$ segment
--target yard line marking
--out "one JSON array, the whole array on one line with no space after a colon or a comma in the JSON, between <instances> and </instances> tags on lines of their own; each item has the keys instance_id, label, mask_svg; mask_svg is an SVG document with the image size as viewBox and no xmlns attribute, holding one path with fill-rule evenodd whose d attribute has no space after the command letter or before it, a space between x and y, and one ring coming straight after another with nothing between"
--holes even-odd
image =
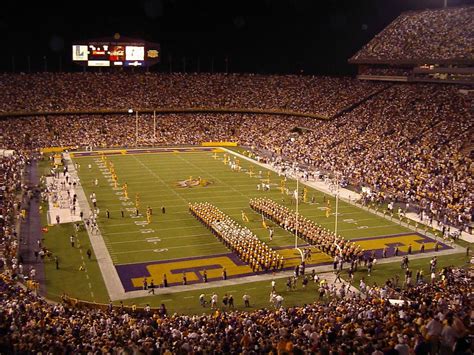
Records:
<instances>
[{"instance_id":1,"label":"yard line marking","mask_svg":"<svg viewBox=\"0 0 474 355\"><path fill-rule=\"evenodd\" d=\"M222 245L222 243L220 242L214 242L210 243L206 243L191 245L182 245L173 247L169 247L166 249L173 249L184 248L195 247L211 245ZM152 249L132 250L120 252L116 252L110 254L114 255L125 254L143 252L149 252L154 250L154 248L150 248Z\"/></svg>"},{"instance_id":2,"label":"yard line marking","mask_svg":"<svg viewBox=\"0 0 474 355\"><path fill-rule=\"evenodd\" d=\"M347 222L343 220L338 223L354 224L354 221L356 224L362 221L368 221L368 220L372 221L375 219L373 218L367 218L363 219L356 219L352 222ZM334 220L332 221L317 223L321 225L334 224Z\"/></svg>"},{"instance_id":3,"label":"yard line marking","mask_svg":"<svg viewBox=\"0 0 474 355\"><path fill-rule=\"evenodd\" d=\"M154 176L158 179L159 179L161 183L165 186L167 186L167 185L162 178L150 169L142 162L136 156L132 155L134 159ZM188 203L188 201L186 200L178 193L173 189L170 190L177 196L177 197L183 201L183 202Z\"/></svg>"},{"instance_id":4,"label":"yard line marking","mask_svg":"<svg viewBox=\"0 0 474 355\"><path fill-rule=\"evenodd\" d=\"M195 298L195 296L187 296L182 298L187 299Z\"/></svg>"},{"instance_id":5,"label":"yard line marking","mask_svg":"<svg viewBox=\"0 0 474 355\"><path fill-rule=\"evenodd\" d=\"M188 212L189 218L182 219L173 219L159 220L154 223L161 223L159 222L164 223L164 222L167 224L174 222L186 221L193 220L191 215ZM114 227L125 226L129 226L133 225L131 223L119 224L109 224L111 223L107 224L107 227ZM151 215L154 216L156 215Z\"/></svg>"},{"instance_id":6,"label":"yard line marking","mask_svg":"<svg viewBox=\"0 0 474 355\"><path fill-rule=\"evenodd\" d=\"M167 302L172 301L172 299L162 299L162 302Z\"/></svg>"},{"instance_id":7,"label":"yard line marking","mask_svg":"<svg viewBox=\"0 0 474 355\"><path fill-rule=\"evenodd\" d=\"M107 233L102 234L104 235L115 235L134 234L142 234L138 229L137 231L119 232ZM198 226L188 226L186 227L179 227L169 228L159 229L158 232L163 231L173 230L180 229L184 229L195 228Z\"/></svg>"},{"instance_id":8,"label":"yard line marking","mask_svg":"<svg viewBox=\"0 0 474 355\"><path fill-rule=\"evenodd\" d=\"M168 238L162 237L160 236L161 241L163 241L177 239L189 238L201 236L206 237L211 236L210 232L209 234L197 234L193 235L177 236L173 236ZM142 240L133 239L135 240L120 241L114 242L109 243L112 244L120 244L129 243L146 242L146 239L140 239Z\"/></svg>"},{"instance_id":9,"label":"yard line marking","mask_svg":"<svg viewBox=\"0 0 474 355\"><path fill-rule=\"evenodd\" d=\"M145 199L142 201L149 203L157 202L176 201L176 198L171 197L173 198L168 199L160 198L161 199L153 200ZM101 198L100 202L114 202L117 204L123 201L118 201L117 198ZM229 199L229 198L228 194L222 195L215 194L212 199ZM181 197L180 198L185 204L187 207L188 201ZM240 194L247 199L251 197L250 195L245 195L241 193ZM179 205L172 205L175 206L183 206L183 204ZM230 201L230 203L235 203L234 201ZM194 198L198 198L200 197L196 197Z\"/></svg>"},{"instance_id":10,"label":"yard line marking","mask_svg":"<svg viewBox=\"0 0 474 355\"><path fill-rule=\"evenodd\" d=\"M393 227L393 225L391 224L382 224L384 225L368 226L361 226L356 228L346 229L341 229L338 231L356 231L361 229L361 227L365 227L362 229L371 229L380 228Z\"/></svg>"}]
</instances>

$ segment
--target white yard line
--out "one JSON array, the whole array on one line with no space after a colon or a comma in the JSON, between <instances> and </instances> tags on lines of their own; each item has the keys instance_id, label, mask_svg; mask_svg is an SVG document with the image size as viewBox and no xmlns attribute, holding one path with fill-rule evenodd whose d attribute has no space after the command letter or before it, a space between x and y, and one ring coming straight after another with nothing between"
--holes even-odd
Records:
<instances>
[{"instance_id":1,"label":"white yard line","mask_svg":"<svg viewBox=\"0 0 474 355\"><path fill-rule=\"evenodd\" d=\"M176 198L166 199L160 198L162 199L154 200L146 200L147 203L160 202L172 201L176 201ZM228 200L229 198L228 194L220 196L217 195L213 196L213 199L221 199ZM105 201L116 201L116 198L101 198L100 202ZM188 201L181 197L179 198L186 202L186 207L188 203ZM221 202L224 203L236 203L233 201L229 201L227 202ZM175 205L178 206L183 206L183 204L179 205ZM195 197L191 197L191 199L195 199ZM248 196L245 197L248 198Z\"/></svg>"},{"instance_id":2,"label":"white yard line","mask_svg":"<svg viewBox=\"0 0 474 355\"><path fill-rule=\"evenodd\" d=\"M142 233L138 230L136 231L118 232L106 233L102 233L106 236L111 235L118 235L135 234L139 233L138 234ZM157 230L157 232L173 230L188 229L192 228L196 228L196 226L179 226L181 227L165 228L164 228Z\"/></svg>"},{"instance_id":3,"label":"white yard line","mask_svg":"<svg viewBox=\"0 0 474 355\"><path fill-rule=\"evenodd\" d=\"M157 237L163 240L169 240L182 239L200 237L209 237L209 234L193 234L195 235L176 236L168 237L168 238L161 236ZM146 240L149 238L154 238L152 237L148 237L144 239L138 239L123 241L121 241L107 243L111 245L118 244L135 243L140 242L153 243Z\"/></svg>"},{"instance_id":4,"label":"white yard line","mask_svg":"<svg viewBox=\"0 0 474 355\"><path fill-rule=\"evenodd\" d=\"M160 181L164 186L168 186L164 180L158 175L150 169L142 162L136 156L132 155L135 160L145 169L152 175ZM185 199L178 193L173 189L170 190L180 199L186 204L188 204L188 201Z\"/></svg>"},{"instance_id":5,"label":"white yard line","mask_svg":"<svg viewBox=\"0 0 474 355\"><path fill-rule=\"evenodd\" d=\"M218 241L219 242L205 243L190 245L183 245L171 247L167 247L166 249L182 249L192 247L196 247L212 245L222 245L222 243ZM153 252L153 250L157 248L155 247L151 247L147 249L135 250L131 250L120 252L114 252L110 254L114 255L129 254L134 253L149 252Z\"/></svg>"}]
</instances>

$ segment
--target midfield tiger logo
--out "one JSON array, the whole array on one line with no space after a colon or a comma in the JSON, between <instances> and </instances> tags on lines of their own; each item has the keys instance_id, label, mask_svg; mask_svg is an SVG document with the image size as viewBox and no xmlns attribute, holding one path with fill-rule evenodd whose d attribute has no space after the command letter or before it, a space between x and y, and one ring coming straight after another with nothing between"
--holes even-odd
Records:
<instances>
[{"instance_id":1,"label":"midfield tiger logo","mask_svg":"<svg viewBox=\"0 0 474 355\"><path fill-rule=\"evenodd\" d=\"M185 180L181 180L176 183L177 186L183 188L201 187L205 187L213 183L213 182L206 179L201 178L200 176L194 179L191 175L189 178Z\"/></svg>"}]
</instances>

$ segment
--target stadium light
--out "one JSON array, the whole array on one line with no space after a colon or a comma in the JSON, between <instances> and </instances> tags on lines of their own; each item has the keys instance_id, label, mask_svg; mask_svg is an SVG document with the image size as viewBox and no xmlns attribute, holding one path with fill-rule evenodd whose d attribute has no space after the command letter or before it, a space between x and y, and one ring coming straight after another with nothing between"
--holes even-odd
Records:
<instances>
[{"instance_id":1,"label":"stadium light","mask_svg":"<svg viewBox=\"0 0 474 355\"><path fill-rule=\"evenodd\" d=\"M133 109L129 108L131 109L128 109L128 113L131 113L129 114L133 113Z\"/></svg>"}]
</instances>

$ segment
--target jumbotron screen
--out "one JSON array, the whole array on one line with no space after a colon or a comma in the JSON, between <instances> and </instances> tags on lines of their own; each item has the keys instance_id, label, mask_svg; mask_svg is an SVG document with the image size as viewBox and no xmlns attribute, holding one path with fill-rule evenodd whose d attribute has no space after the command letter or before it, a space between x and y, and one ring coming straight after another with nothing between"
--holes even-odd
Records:
<instances>
[{"instance_id":1,"label":"jumbotron screen","mask_svg":"<svg viewBox=\"0 0 474 355\"><path fill-rule=\"evenodd\" d=\"M86 42L73 44L72 49L72 60L77 64L90 67L147 67L158 63L160 59L160 48L159 44L143 41L132 42L122 41L84 41Z\"/></svg>"}]
</instances>

